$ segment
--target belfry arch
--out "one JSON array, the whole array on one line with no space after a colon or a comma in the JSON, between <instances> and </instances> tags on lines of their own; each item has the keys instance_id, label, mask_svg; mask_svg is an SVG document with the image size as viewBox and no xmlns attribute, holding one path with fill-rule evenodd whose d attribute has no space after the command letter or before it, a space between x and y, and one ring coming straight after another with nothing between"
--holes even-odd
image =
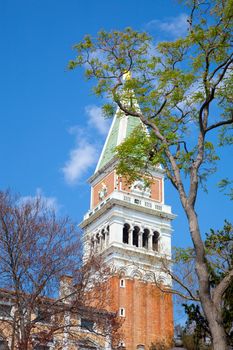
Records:
<instances>
[{"instance_id":1,"label":"belfry arch","mask_svg":"<svg viewBox=\"0 0 233 350\"><path fill-rule=\"evenodd\" d=\"M139 245L139 236L140 228L138 226L134 226L132 234L133 235L132 239L133 245L134 246L138 247Z\"/></svg>"},{"instance_id":2,"label":"belfry arch","mask_svg":"<svg viewBox=\"0 0 233 350\"><path fill-rule=\"evenodd\" d=\"M122 232L123 236L122 238L123 243L128 244L129 244L129 235L130 225L126 223L125 223L123 227L123 234Z\"/></svg>"},{"instance_id":3,"label":"belfry arch","mask_svg":"<svg viewBox=\"0 0 233 350\"><path fill-rule=\"evenodd\" d=\"M149 237L150 232L149 229L145 228L143 231L142 238L142 247L148 249Z\"/></svg>"},{"instance_id":4,"label":"belfry arch","mask_svg":"<svg viewBox=\"0 0 233 350\"><path fill-rule=\"evenodd\" d=\"M154 251L158 252L159 250L159 239L160 235L158 231L154 231L153 233L152 240L152 247L153 251Z\"/></svg>"}]
</instances>

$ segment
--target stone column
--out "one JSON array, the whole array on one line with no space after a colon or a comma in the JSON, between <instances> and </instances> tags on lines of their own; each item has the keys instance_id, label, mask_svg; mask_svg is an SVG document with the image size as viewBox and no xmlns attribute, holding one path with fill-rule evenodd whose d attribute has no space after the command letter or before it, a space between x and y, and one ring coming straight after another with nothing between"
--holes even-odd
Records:
<instances>
[{"instance_id":1,"label":"stone column","mask_svg":"<svg viewBox=\"0 0 233 350\"><path fill-rule=\"evenodd\" d=\"M129 238L128 236L129 240L129 245L131 245L132 247L133 243L133 228L130 227L128 232Z\"/></svg>"},{"instance_id":2,"label":"stone column","mask_svg":"<svg viewBox=\"0 0 233 350\"><path fill-rule=\"evenodd\" d=\"M97 239L95 234L93 241L94 241L94 253L97 252L98 247L97 246Z\"/></svg>"},{"instance_id":3,"label":"stone column","mask_svg":"<svg viewBox=\"0 0 233 350\"><path fill-rule=\"evenodd\" d=\"M109 243L109 239L110 233L109 231L110 231L110 227L109 225L109 229L108 231L106 228L105 235L105 247L108 247Z\"/></svg>"},{"instance_id":4,"label":"stone column","mask_svg":"<svg viewBox=\"0 0 233 350\"><path fill-rule=\"evenodd\" d=\"M142 239L143 231L140 230L138 233L138 247L140 247L141 249L142 245Z\"/></svg>"},{"instance_id":5,"label":"stone column","mask_svg":"<svg viewBox=\"0 0 233 350\"><path fill-rule=\"evenodd\" d=\"M152 242L153 232L152 234L151 229L148 236L148 250L152 251Z\"/></svg>"},{"instance_id":6,"label":"stone column","mask_svg":"<svg viewBox=\"0 0 233 350\"><path fill-rule=\"evenodd\" d=\"M101 250L107 249L106 248L107 233L108 233L106 228L104 228L101 233Z\"/></svg>"},{"instance_id":7,"label":"stone column","mask_svg":"<svg viewBox=\"0 0 233 350\"><path fill-rule=\"evenodd\" d=\"M101 230L99 233L99 251L103 251L102 250L103 236Z\"/></svg>"}]
</instances>

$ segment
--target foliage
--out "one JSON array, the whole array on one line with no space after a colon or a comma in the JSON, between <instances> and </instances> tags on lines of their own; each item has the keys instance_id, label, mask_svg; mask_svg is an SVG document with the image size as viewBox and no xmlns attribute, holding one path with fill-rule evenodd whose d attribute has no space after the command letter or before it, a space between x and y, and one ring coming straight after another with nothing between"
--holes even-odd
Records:
<instances>
[{"instance_id":1,"label":"foliage","mask_svg":"<svg viewBox=\"0 0 233 350\"><path fill-rule=\"evenodd\" d=\"M224 191L226 195L231 199L229 200L233 200L233 188L231 187L229 187L233 185L233 181L232 181L227 178L224 178L226 179L222 179L218 184L218 188L219 186L220 191Z\"/></svg>"},{"instance_id":2,"label":"foliage","mask_svg":"<svg viewBox=\"0 0 233 350\"><path fill-rule=\"evenodd\" d=\"M141 114L150 134L147 140L143 135L143 131L138 129L132 135L123 145L118 148L118 155L120 159L119 172L136 178L142 169L148 169L148 165L163 164L167 172L168 177L173 178L173 170L169 162L167 151L168 147L177 162L179 168L186 174L190 171L190 163L196 159L198 150L190 135L197 132L200 115L206 107L210 108L210 104L214 100L219 109L220 117L218 121L215 115L215 108L211 109L211 117L208 123L203 121L201 128L206 128L205 133L219 126L232 123L232 95L233 87L231 75L232 63L231 43L232 37L232 1L214 1L210 9L208 4L203 1L201 6L193 8L193 13L197 12L196 16L190 16L190 28L185 38L180 38L172 42L162 42L155 49L152 38L147 33L139 33L127 27L124 32L115 31L107 33L103 31L99 32L97 38L86 36L82 42L74 46L78 54L77 58L71 61L69 66L72 70L79 65L89 64L89 68L85 72L88 79L97 78L97 84L94 89L97 94L110 96L124 110L126 109L128 114L137 116ZM205 181L208 174L215 171L215 163L218 159L213 145L210 140L205 142L205 153L202 167L199 171L199 177ZM105 114L113 115L114 110L113 105L108 103L103 107ZM147 147L147 151L136 165L135 160L140 155L141 147ZM124 74L131 70L134 78L126 80L123 85ZM226 140L221 128L221 141ZM127 104L127 97L136 103ZM198 15L203 19L198 22ZM152 128L156 125L157 132ZM138 108L140 104L140 114Z\"/></svg>"},{"instance_id":3,"label":"foliage","mask_svg":"<svg viewBox=\"0 0 233 350\"><path fill-rule=\"evenodd\" d=\"M190 334L184 333L182 337L183 343L184 346L186 350L211 350L211 346L209 345L204 344L202 339L199 339L197 335L195 334Z\"/></svg>"},{"instance_id":4,"label":"foliage","mask_svg":"<svg viewBox=\"0 0 233 350\"><path fill-rule=\"evenodd\" d=\"M169 350L170 348L170 346L164 341L157 341L159 342L152 343L149 349L150 350Z\"/></svg>"},{"instance_id":5,"label":"foliage","mask_svg":"<svg viewBox=\"0 0 233 350\"><path fill-rule=\"evenodd\" d=\"M194 342L195 349L199 349L200 347L204 342L206 338L206 337L210 337L210 334L207 320L206 319L200 311L200 309L199 305L191 304L190 305L184 304L185 311L188 316L188 320L186 324L186 331L184 334L184 343L186 337L186 341L187 343L188 338L190 342L192 338L193 344ZM188 330L192 327L192 331ZM187 337L190 336L192 337Z\"/></svg>"},{"instance_id":6,"label":"foliage","mask_svg":"<svg viewBox=\"0 0 233 350\"><path fill-rule=\"evenodd\" d=\"M211 275L213 280L213 284L217 284L233 267L233 226L230 222L226 221L225 222L223 229L219 230L215 230L211 229L210 233L206 234L205 245L208 258L209 266Z\"/></svg>"},{"instance_id":7,"label":"foliage","mask_svg":"<svg viewBox=\"0 0 233 350\"><path fill-rule=\"evenodd\" d=\"M233 267L233 225L226 220L223 229L214 231L216 230L211 229L210 233L206 234L205 244L206 250L206 259L208 259L208 263L211 285L213 290ZM183 304L186 313L188 317L188 320L186 325L186 329L193 328L193 336L197 344L199 341L207 336L211 337L209 326L206 318L201 308L198 304L190 303L192 304ZM222 315L225 332L226 332L229 344L233 345L233 331L232 327L233 323L233 301L232 297L233 289L233 280L224 293L222 301ZM176 261L183 261L189 264L193 259L193 249L179 249L176 257Z\"/></svg>"}]
</instances>

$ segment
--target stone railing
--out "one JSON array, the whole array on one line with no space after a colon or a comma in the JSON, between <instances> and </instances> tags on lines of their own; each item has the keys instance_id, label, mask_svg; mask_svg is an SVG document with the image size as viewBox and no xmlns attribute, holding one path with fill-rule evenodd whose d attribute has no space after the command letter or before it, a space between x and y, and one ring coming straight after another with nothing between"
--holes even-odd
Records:
<instances>
[{"instance_id":1,"label":"stone railing","mask_svg":"<svg viewBox=\"0 0 233 350\"><path fill-rule=\"evenodd\" d=\"M98 211L111 199L115 199L128 203L132 204L149 209L155 210L156 211L160 211L166 213L171 214L171 206L165 205L150 199L130 193L130 194L127 193L114 191L107 197L95 207L91 210L90 209L84 217L84 220L88 219L89 217Z\"/></svg>"}]
</instances>

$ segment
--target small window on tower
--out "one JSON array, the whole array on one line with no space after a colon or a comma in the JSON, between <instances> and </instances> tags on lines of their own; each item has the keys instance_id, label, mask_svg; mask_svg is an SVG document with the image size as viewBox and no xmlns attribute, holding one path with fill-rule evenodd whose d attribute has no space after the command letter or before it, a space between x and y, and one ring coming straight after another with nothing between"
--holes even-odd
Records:
<instances>
[{"instance_id":1,"label":"small window on tower","mask_svg":"<svg viewBox=\"0 0 233 350\"><path fill-rule=\"evenodd\" d=\"M125 309L124 308L120 308L119 313L120 318L121 317L125 317Z\"/></svg>"},{"instance_id":2,"label":"small window on tower","mask_svg":"<svg viewBox=\"0 0 233 350\"><path fill-rule=\"evenodd\" d=\"M120 281L120 286L121 288L125 288L125 281L126 280L122 279Z\"/></svg>"},{"instance_id":3,"label":"small window on tower","mask_svg":"<svg viewBox=\"0 0 233 350\"><path fill-rule=\"evenodd\" d=\"M118 348L121 349L125 349L125 344L122 340L121 342L120 340Z\"/></svg>"},{"instance_id":4,"label":"small window on tower","mask_svg":"<svg viewBox=\"0 0 233 350\"><path fill-rule=\"evenodd\" d=\"M137 346L137 350L144 350L145 348L145 346L141 344L140 344L138 345Z\"/></svg>"}]
</instances>

